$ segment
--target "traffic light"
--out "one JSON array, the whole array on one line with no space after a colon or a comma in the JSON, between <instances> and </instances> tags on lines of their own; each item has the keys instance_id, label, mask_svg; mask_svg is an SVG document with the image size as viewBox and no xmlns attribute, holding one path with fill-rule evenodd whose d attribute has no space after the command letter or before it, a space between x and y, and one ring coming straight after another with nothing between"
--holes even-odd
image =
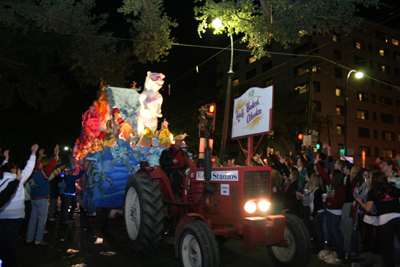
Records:
<instances>
[{"instance_id":1,"label":"traffic light","mask_svg":"<svg viewBox=\"0 0 400 267\"><path fill-rule=\"evenodd\" d=\"M212 133L215 129L216 110L216 106L215 103L211 103L213 104L207 104L206 107L207 108L206 115L207 123L210 133Z\"/></svg>"},{"instance_id":2,"label":"traffic light","mask_svg":"<svg viewBox=\"0 0 400 267\"><path fill-rule=\"evenodd\" d=\"M318 142L316 145L316 149L320 149L320 144Z\"/></svg>"},{"instance_id":3,"label":"traffic light","mask_svg":"<svg viewBox=\"0 0 400 267\"><path fill-rule=\"evenodd\" d=\"M207 125L207 117L206 119L207 108L206 106L202 106L199 110L200 114L199 118L198 116L200 122L199 124L199 128L200 130L204 130L204 127L208 126Z\"/></svg>"},{"instance_id":4,"label":"traffic light","mask_svg":"<svg viewBox=\"0 0 400 267\"><path fill-rule=\"evenodd\" d=\"M299 133L301 134L298 134L298 138L299 140L303 140L303 134Z\"/></svg>"}]
</instances>

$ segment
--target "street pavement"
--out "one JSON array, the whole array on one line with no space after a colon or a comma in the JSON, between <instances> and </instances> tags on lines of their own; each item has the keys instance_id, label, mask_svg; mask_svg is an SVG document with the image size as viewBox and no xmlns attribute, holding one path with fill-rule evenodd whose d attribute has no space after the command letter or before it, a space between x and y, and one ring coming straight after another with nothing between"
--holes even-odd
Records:
<instances>
[{"instance_id":1,"label":"street pavement","mask_svg":"<svg viewBox=\"0 0 400 267\"><path fill-rule=\"evenodd\" d=\"M23 267L27 266L32 267L38 266L43 267L68 267L93 266L97 267L120 266L150 267L152 266L175 267L180 266L179 261L174 258L174 237L171 230L164 237L163 242L159 248L152 252L145 254L134 254L130 247L122 217L117 217L109 220L109 226L107 231L101 231L98 226L97 217L93 217L83 212L74 214L74 219L67 224L61 224L60 221L48 222L46 228L48 232L44 237L44 241L50 242L48 246L38 246L30 244L25 244L25 238L26 230L22 228L19 243L17 249L18 265ZM266 248L244 249L239 240L231 239L220 247L220 258L221 262L220 266L238 267L247 266L273 266L268 256ZM317 255L313 255L308 266L331 266L318 259ZM338 266L351 266L351 262L343 262ZM95 242L101 240L97 238L102 238L102 242L95 244Z\"/></svg>"}]
</instances>

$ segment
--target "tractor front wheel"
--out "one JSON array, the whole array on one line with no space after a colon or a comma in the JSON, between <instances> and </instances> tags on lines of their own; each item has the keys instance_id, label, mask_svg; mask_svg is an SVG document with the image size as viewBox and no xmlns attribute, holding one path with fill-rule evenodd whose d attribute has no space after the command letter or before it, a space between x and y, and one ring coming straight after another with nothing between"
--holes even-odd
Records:
<instances>
[{"instance_id":1,"label":"tractor front wheel","mask_svg":"<svg viewBox=\"0 0 400 267\"><path fill-rule=\"evenodd\" d=\"M214 235L211 230L205 222L201 221L192 221L185 224L182 229L179 239L179 255L182 266L187 267L213 267L219 266L219 252L217 243Z\"/></svg>"},{"instance_id":2,"label":"tractor front wheel","mask_svg":"<svg viewBox=\"0 0 400 267\"><path fill-rule=\"evenodd\" d=\"M132 247L135 252L148 252L158 247L162 240L164 227L163 226L163 207L160 190L156 179L151 178L149 174L144 172L140 172L133 175L129 178L125 189L124 204L124 217L127 233Z\"/></svg>"},{"instance_id":3,"label":"tractor front wheel","mask_svg":"<svg viewBox=\"0 0 400 267\"><path fill-rule=\"evenodd\" d=\"M271 259L275 264L277 266L293 266L300 267L307 266L311 255L311 244L309 234L303 222L299 218L294 215L289 214L285 214L286 220L286 224L284 234L284 241L286 242L286 246L282 247L276 246L268 247L268 251Z\"/></svg>"}]
</instances>

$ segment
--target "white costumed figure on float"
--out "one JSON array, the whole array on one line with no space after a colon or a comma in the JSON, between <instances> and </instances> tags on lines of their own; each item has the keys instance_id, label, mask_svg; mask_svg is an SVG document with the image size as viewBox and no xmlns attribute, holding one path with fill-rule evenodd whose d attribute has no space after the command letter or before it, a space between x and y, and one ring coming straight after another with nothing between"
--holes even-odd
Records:
<instances>
[{"instance_id":1,"label":"white costumed figure on float","mask_svg":"<svg viewBox=\"0 0 400 267\"><path fill-rule=\"evenodd\" d=\"M161 110L161 106L163 101L163 97L158 91L162 88L164 81L165 75L161 73L157 73L147 72L147 76L145 81L144 88L143 92L139 95L140 109L139 114L137 122L137 133L141 135L143 131L146 127L150 129L154 134L157 129L158 122L157 118L162 117Z\"/></svg>"}]
</instances>

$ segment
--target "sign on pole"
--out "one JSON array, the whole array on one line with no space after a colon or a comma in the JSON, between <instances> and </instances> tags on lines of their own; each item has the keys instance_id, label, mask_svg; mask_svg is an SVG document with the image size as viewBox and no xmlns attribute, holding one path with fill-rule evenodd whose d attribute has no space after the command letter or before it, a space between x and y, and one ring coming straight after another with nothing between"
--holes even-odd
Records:
<instances>
[{"instance_id":1,"label":"sign on pole","mask_svg":"<svg viewBox=\"0 0 400 267\"><path fill-rule=\"evenodd\" d=\"M273 86L263 88L253 87L249 89L240 97L234 100L233 120L232 127L232 139L247 136L269 132L272 130L272 114L273 92Z\"/></svg>"}]
</instances>

